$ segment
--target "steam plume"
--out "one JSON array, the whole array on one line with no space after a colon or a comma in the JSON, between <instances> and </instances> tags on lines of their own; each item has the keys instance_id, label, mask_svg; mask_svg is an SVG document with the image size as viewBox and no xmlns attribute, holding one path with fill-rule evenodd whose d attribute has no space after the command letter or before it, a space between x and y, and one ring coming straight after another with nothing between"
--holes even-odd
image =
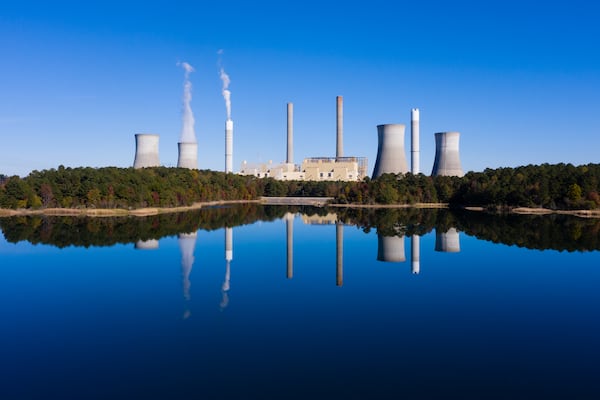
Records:
<instances>
[{"instance_id":1,"label":"steam plume","mask_svg":"<svg viewBox=\"0 0 600 400\"><path fill-rule=\"evenodd\" d=\"M227 116L227 120L231 120L231 93L228 89L230 83L230 79L228 75L225 71L223 67L220 67L220 77L223 83L222 95L223 95L225 102ZM220 56L224 53L222 49L217 52L219 56L219 67L221 64Z\"/></svg>"},{"instance_id":2,"label":"steam plume","mask_svg":"<svg viewBox=\"0 0 600 400\"><path fill-rule=\"evenodd\" d=\"M183 104L182 111L182 128L180 138L181 143L196 143L196 138L194 128L194 124L195 122L192 110L190 105L192 98L192 85L189 79L190 73L195 71L193 67L187 62L176 63L183 68L185 72L184 79L184 88L182 100Z\"/></svg>"}]
</instances>

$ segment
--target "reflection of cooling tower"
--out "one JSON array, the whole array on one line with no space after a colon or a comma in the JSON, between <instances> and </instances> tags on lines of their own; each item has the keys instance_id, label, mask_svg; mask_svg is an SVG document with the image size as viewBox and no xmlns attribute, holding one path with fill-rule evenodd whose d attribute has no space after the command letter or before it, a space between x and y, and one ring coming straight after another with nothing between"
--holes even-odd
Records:
<instances>
[{"instance_id":1,"label":"reflection of cooling tower","mask_svg":"<svg viewBox=\"0 0 600 400\"><path fill-rule=\"evenodd\" d=\"M420 156L419 133L419 109L412 109L411 112L411 170L412 174L420 174Z\"/></svg>"},{"instance_id":2,"label":"reflection of cooling tower","mask_svg":"<svg viewBox=\"0 0 600 400\"><path fill-rule=\"evenodd\" d=\"M336 160L343 156L343 96L337 96L336 99Z\"/></svg>"},{"instance_id":3,"label":"reflection of cooling tower","mask_svg":"<svg viewBox=\"0 0 600 400\"><path fill-rule=\"evenodd\" d=\"M378 261L393 262L403 262L407 259L405 257L404 236L391 236L387 237L378 234L378 250L377 259Z\"/></svg>"},{"instance_id":4,"label":"reflection of cooling tower","mask_svg":"<svg viewBox=\"0 0 600 400\"><path fill-rule=\"evenodd\" d=\"M229 173L233 172L233 120L226 120L225 144L225 173Z\"/></svg>"},{"instance_id":5,"label":"reflection of cooling tower","mask_svg":"<svg viewBox=\"0 0 600 400\"><path fill-rule=\"evenodd\" d=\"M456 176L461 177L464 175L459 156L459 132L440 132L435 134L436 149L435 158L432 174L434 176Z\"/></svg>"},{"instance_id":6,"label":"reflection of cooling tower","mask_svg":"<svg viewBox=\"0 0 600 400\"><path fill-rule=\"evenodd\" d=\"M337 221L336 226L336 286L343 286L343 224Z\"/></svg>"},{"instance_id":7,"label":"reflection of cooling tower","mask_svg":"<svg viewBox=\"0 0 600 400\"><path fill-rule=\"evenodd\" d=\"M286 163L293 164L294 160L293 151L293 103L287 103L287 148Z\"/></svg>"},{"instance_id":8,"label":"reflection of cooling tower","mask_svg":"<svg viewBox=\"0 0 600 400\"><path fill-rule=\"evenodd\" d=\"M178 142L178 162L177 167L181 168L196 169L198 164L197 157L198 152L197 149L197 142Z\"/></svg>"},{"instance_id":9,"label":"reflection of cooling tower","mask_svg":"<svg viewBox=\"0 0 600 400\"><path fill-rule=\"evenodd\" d=\"M285 214L286 224L286 233L287 255L287 266L286 277L289 279L293 278L293 234L294 218L294 214L290 213Z\"/></svg>"},{"instance_id":10,"label":"reflection of cooling tower","mask_svg":"<svg viewBox=\"0 0 600 400\"><path fill-rule=\"evenodd\" d=\"M159 241L154 239L150 239L152 240L144 240L146 241L139 240L135 243L134 248L140 250L149 250L158 249L159 247Z\"/></svg>"},{"instance_id":11,"label":"reflection of cooling tower","mask_svg":"<svg viewBox=\"0 0 600 400\"><path fill-rule=\"evenodd\" d=\"M412 235L411 240L411 247L412 269L412 273L415 274L419 274L420 270L420 237L417 235Z\"/></svg>"},{"instance_id":12,"label":"reflection of cooling tower","mask_svg":"<svg viewBox=\"0 0 600 400\"><path fill-rule=\"evenodd\" d=\"M450 228L447 232L441 233L436 228L436 234L435 251L444 252L460 252L460 248L459 233L455 228Z\"/></svg>"},{"instance_id":13,"label":"reflection of cooling tower","mask_svg":"<svg viewBox=\"0 0 600 400\"><path fill-rule=\"evenodd\" d=\"M404 144L405 125L400 124L377 125L378 135L378 152L372 178L374 179L385 173L393 173L395 174L408 172L407 164L405 155Z\"/></svg>"},{"instance_id":14,"label":"reflection of cooling tower","mask_svg":"<svg viewBox=\"0 0 600 400\"><path fill-rule=\"evenodd\" d=\"M190 288L191 284L189 279L194 262L194 253L197 237L197 233L178 234L178 239L181 255L181 265L182 275L183 295L186 300L190 300Z\"/></svg>"},{"instance_id":15,"label":"reflection of cooling tower","mask_svg":"<svg viewBox=\"0 0 600 400\"><path fill-rule=\"evenodd\" d=\"M155 134L135 134L136 145L136 149L133 168L156 167L160 165L159 158L159 135Z\"/></svg>"}]
</instances>

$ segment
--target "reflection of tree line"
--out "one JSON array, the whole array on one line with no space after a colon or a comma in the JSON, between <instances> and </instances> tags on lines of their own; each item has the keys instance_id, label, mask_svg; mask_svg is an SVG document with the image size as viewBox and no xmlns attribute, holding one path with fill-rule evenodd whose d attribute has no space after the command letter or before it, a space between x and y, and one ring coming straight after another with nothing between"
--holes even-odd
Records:
<instances>
[{"instance_id":1,"label":"reflection of tree line","mask_svg":"<svg viewBox=\"0 0 600 400\"><path fill-rule=\"evenodd\" d=\"M318 214L324 216L331 212L337 213L340 222L357 226L367 233L374 229L382 236L421 236L432 231L446 232L453 227L470 235L493 242L535 249L549 249L573 251L583 251L600 250L600 220L581 218L563 215L501 215L440 209L424 209L412 208L382 209L360 208L333 209L306 207L262 206L255 204L242 204L237 206L209 208L182 213L163 214L145 217L81 217L21 216L0 219L0 226L7 241L14 242L25 240L35 244L39 243L50 244L58 247L75 246L108 246L120 243L131 243L200 230L211 230L248 224L258 221L271 221L285 217L285 213Z\"/></svg>"}]
</instances>

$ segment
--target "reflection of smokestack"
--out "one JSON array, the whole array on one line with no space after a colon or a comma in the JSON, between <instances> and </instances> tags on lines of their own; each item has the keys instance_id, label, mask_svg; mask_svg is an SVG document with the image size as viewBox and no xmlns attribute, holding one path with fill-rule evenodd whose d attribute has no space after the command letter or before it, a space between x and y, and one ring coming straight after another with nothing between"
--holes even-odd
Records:
<instances>
[{"instance_id":1,"label":"reflection of smokestack","mask_svg":"<svg viewBox=\"0 0 600 400\"><path fill-rule=\"evenodd\" d=\"M419 109L414 108L411 112L411 170L412 174L420 174L420 156L419 133Z\"/></svg>"},{"instance_id":2,"label":"reflection of smokestack","mask_svg":"<svg viewBox=\"0 0 600 400\"><path fill-rule=\"evenodd\" d=\"M404 144L405 125L401 124L386 124L377 126L378 134L378 149L377 156L372 178L374 179L385 173L391 173L396 174L408 172L407 164L405 155Z\"/></svg>"},{"instance_id":3,"label":"reflection of smokestack","mask_svg":"<svg viewBox=\"0 0 600 400\"><path fill-rule=\"evenodd\" d=\"M293 103L289 102L291 103L287 103L287 152L286 163L291 164L294 162L293 149Z\"/></svg>"},{"instance_id":4,"label":"reflection of smokestack","mask_svg":"<svg viewBox=\"0 0 600 400\"><path fill-rule=\"evenodd\" d=\"M460 244L459 233L455 228L451 228L446 232L439 232L436 227L436 234L435 251L444 252L460 252Z\"/></svg>"},{"instance_id":5,"label":"reflection of smokestack","mask_svg":"<svg viewBox=\"0 0 600 400\"><path fill-rule=\"evenodd\" d=\"M336 160L344 156L343 153L343 96L337 96L336 99Z\"/></svg>"},{"instance_id":6,"label":"reflection of smokestack","mask_svg":"<svg viewBox=\"0 0 600 400\"><path fill-rule=\"evenodd\" d=\"M459 154L459 132L440 132L435 134L436 150L434 164L432 172L432 176L455 176L462 177L464 174L461 165Z\"/></svg>"},{"instance_id":7,"label":"reflection of smokestack","mask_svg":"<svg viewBox=\"0 0 600 400\"><path fill-rule=\"evenodd\" d=\"M159 135L155 134L135 134L136 145L136 149L133 168L156 167L160 165L159 158Z\"/></svg>"},{"instance_id":8,"label":"reflection of smokestack","mask_svg":"<svg viewBox=\"0 0 600 400\"><path fill-rule=\"evenodd\" d=\"M158 249L159 247L159 241L155 239L152 239L148 240L139 240L135 243L134 248L138 250L151 250Z\"/></svg>"},{"instance_id":9,"label":"reflection of smokestack","mask_svg":"<svg viewBox=\"0 0 600 400\"><path fill-rule=\"evenodd\" d=\"M195 233L179 234L178 237L178 242L181 254L181 266L183 283L183 295L186 300L190 300L190 288L191 284L189 279L194 263L194 253L196 242L197 234Z\"/></svg>"},{"instance_id":10,"label":"reflection of smokestack","mask_svg":"<svg viewBox=\"0 0 600 400\"><path fill-rule=\"evenodd\" d=\"M225 172L228 173L234 172L233 171L233 120L228 120L226 121L225 144Z\"/></svg>"},{"instance_id":11,"label":"reflection of smokestack","mask_svg":"<svg viewBox=\"0 0 600 400\"><path fill-rule=\"evenodd\" d=\"M399 237L397 236L383 236L378 233L378 249L377 260L387 262L403 262L406 260L405 255L404 236Z\"/></svg>"},{"instance_id":12,"label":"reflection of smokestack","mask_svg":"<svg viewBox=\"0 0 600 400\"><path fill-rule=\"evenodd\" d=\"M287 270L286 277L290 280L293 276L293 235L294 215L291 213L287 213L285 217L286 219L286 228L287 260Z\"/></svg>"},{"instance_id":13,"label":"reflection of smokestack","mask_svg":"<svg viewBox=\"0 0 600 400\"><path fill-rule=\"evenodd\" d=\"M337 221L336 226L336 286L343 286L343 224Z\"/></svg>"},{"instance_id":14,"label":"reflection of smokestack","mask_svg":"<svg viewBox=\"0 0 600 400\"><path fill-rule=\"evenodd\" d=\"M198 162L197 161L197 142L185 142L187 143L179 142L178 145L178 162L177 166L180 168L197 169Z\"/></svg>"},{"instance_id":15,"label":"reflection of smokestack","mask_svg":"<svg viewBox=\"0 0 600 400\"><path fill-rule=\"evenodd\" d=\"M420 270L420 237L417 235L412 235L411 240L411 246L412 268L412 273L415 274L419 274Z\"/></svg>"},{"instance_id":16,"label":"reflection of smokestack","mask_svg":"<svg viewBox=\"0 0 600 400\"><path fill-rule=\"evenodd\" d=\"M222 287L222 299L220 305L221 310L227 307L229 300L227 291L228 292L230 288L230 266L233 259L233 229L229 227L225 227L225 249L226 271L224 281Z\"/></svg>"}]
</instances>

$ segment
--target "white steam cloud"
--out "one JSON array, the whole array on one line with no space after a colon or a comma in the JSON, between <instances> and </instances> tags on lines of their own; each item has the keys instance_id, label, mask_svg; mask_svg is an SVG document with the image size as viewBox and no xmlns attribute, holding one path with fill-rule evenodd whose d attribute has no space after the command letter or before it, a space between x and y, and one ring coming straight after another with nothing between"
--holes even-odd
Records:
<instances>
[{"instance_id":1,"label":"white steam cloud","mask_svg":"<svg viewBox=\"0 0 600 400\"><path fill-rule=\"evenodd\" d=\"M230 79L228 75L225 71L224 68L220 67L220 77L223 83L222 95L225 101L227 120L231 120L231 93L228 89L230 83ZM222 49L217 52L219 56L219 66L221 63L220 57L223 53Z\"/></svg>"},{"instance_id":2,"label":"white steam cloud","mask_svg":"<svg viewBox=\"0 0 600 400\"><path fill-rule=\"evenodd\" d=\"M190 105L192 98L192 85L189 79L190 72L194 72L194 68L187 62L176 63L183 68L185 72L184 79L184 88L182 100L183 104L182 111L182 128L180 136L180 141L183 143L196 143L196 138L194 128L194 124L195 122L192 110Z\"/></svg>"}]
</instances>

